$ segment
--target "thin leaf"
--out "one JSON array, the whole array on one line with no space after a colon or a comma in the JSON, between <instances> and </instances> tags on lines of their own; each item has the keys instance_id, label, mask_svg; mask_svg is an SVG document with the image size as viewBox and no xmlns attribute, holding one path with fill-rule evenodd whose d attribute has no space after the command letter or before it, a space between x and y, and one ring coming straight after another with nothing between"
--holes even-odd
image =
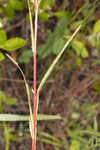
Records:
<instances>
[{"instance_id":1,"label":"thin leaf","mask_svg":"<svg viewBox=\"0 0 100 150\"><path fill-rule=\"evenodd\" d=\"M30 118L31 122L29 121L29 125L31 123L31 125L29 126L33 125L33 119L32 110L31 101L29 87L27 81L24 74L22 70L18 64L10 55L6 54L6 55L17 67L20 71L23 77L25 84L26 90L28 101L29 108L30 114ZM31 127L34 128L33 126ZM32 134L32 133L31 132L31 134Z\"/></svg>"},{"instance_id":2,"label":"thin leaf","mask_svg":"<svg viewBox=\"0 0 100 150\"><path fill-rule=\"evenodd\" d=\"M0 114L0 121L29 121L29 115L25 116L26 115L22 115L8 114ZM37 120L41 121L43 120L47 121L46 120L48 121L49 120L61 120L62 118L58 115L48 115L42 114L38 114L37 116Z\"/></svg>"},{"instance_id":3,"label":"thin leaf","mask_svg":"<svg viewBox=\"0 0 100 150\"><path fill-rule=\"evenodd\" d=\"M80 25L76 30L71 37L66 43L63 48L57 56L47 71L44 76L37 90L37 112L38 112L39 98L39 96L40 92L46 81L50 75L57 62L58 62L60 58L68 46L69 44L75 36L80 29L81 27Z\"/></svg>"}]
</instances>

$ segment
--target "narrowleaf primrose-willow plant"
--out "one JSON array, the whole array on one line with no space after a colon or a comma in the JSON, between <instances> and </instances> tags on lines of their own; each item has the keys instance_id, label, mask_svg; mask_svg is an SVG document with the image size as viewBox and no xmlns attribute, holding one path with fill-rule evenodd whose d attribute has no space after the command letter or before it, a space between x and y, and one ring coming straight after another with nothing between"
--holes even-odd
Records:
<instances>
[{"instance_id":1,"label":"narrowleaf primrose-willow plant","mask_svg":"<svg viewBox=\"0 0 100 150\"><path fill-rule=\"evenodd\" d=\"M36 113L38 113L39 99L39 95L41 90L51 73L56 64L59 60L62 55L68 46L69 44L73 39L80 29L81 27L80 25L69 39L68 39L63 48L60 52L56 57L55 59L50 66L43 77L38 88L36 88L36 81L37 67L36 69L37 63L37 57L36 59L37 53L36 51L37 47L37 35L38 17L38 13L39 5L41 0L27 0L28 4L29 14L30 21L31 37L31 41L33 56L33 75L34 89L32 89L34 95L33 98L33 107L32 109L31 100L29 86L25 76L22 70L18 64L10 55L6 53L5 55L13 62L20 71L23 77L25 84L26 91L27 95L28 102L30 114L30 118L29 116L24 116L24 117L17 115L4 114L0 114L0 121L13 121L13 119L15 119L14 121L22 121L29 120L29 126L32 139L32 150L36 150L36 145L37 127L37 120L42 120L61 119L61 117L60 116L56 116L48 115L48 118L47 115L40 116ZM33 29L32 12L33 11L34 11L35 15L35 20L34 24L35 24L34 28L34 32ZM31 9L31 8L30 4L34 5L34 10Z\"/></svg>"},{"instance_id":2,"label":"narrowleaf primrose-willow plant","mask_svg":"<svg viewBox=\"0 0 100 150\"><path fill-rule=\"evenodd\" d=\"M33 72L34 84L34 94L33 105L34 103L33 112L33 121L32 119L30 123L31 125L32 144L32 150L36 150L36 143L37 127L37 117L39 102L39 94L42 88L52 71L56 64L59 60L65 50L74 37L80 29L81 26L79 26L71 37L66 43L63 48L57 56L45 74L37 90L36 89L36 57L37 41L37 34L38 18L38 13L39 5L40 1L36 0L33 0L32 3L34 4L35 18L35 26L34 32L33 34L33 30L32 15L30 7L30 1L28 0L29 14L30 18L31 32L32 47L33 55L34 56L33 59L33 66L34 74Z\"/></svg>"},{"instance_id":3,"label":"narrowleaf primrose-willow plant","mask_svg":"<svg viewBox=\"0 0 100 150\"><path fill-rule=\"evenodd\" d=\"M53 61L51 65L45 74L37 90L36 87L36 73L37 67L36 69L37 60L36 62L37 58L36 59L37 53L36 51L37 47L37 34L38 18L38 12L40 1L36 0L32 0L30 1L28 0L29 15L30 19L31 36L32 45L33 59L33 69L34 73L33 71L34 86L34 90L33 107L33 117L32 114L32 109L30 105L29 104L30 110L30 130L32 138L32 150L36 150L36 143L37 127L37 117L39 102L39 96L40 92L46 81L50 75L57 62L58 62L60 58L69 44L75 36L80 29L81 26L78 27L71 37L66 43L63 48L60 52L56 57L54 61ZM32 9L31 11L30 4L32 2L34 6L35 20L35 27L33 32L32 12ZM27 89L28 93L29 93L29 92ZM26 94L28 95L30 94Z\"/></svg>"}]
</instances>

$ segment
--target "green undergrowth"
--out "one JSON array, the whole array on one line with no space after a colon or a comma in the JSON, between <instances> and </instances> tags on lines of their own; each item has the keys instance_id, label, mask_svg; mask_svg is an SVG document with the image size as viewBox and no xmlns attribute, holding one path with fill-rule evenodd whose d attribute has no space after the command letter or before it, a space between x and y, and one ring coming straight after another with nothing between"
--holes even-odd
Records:
<instances>
[{"instance_id":1,"label":"green undergrowth","mask_svg":"<svg viewBox=\"0 0 100 150\"><path fill-rule=\"evenodd\" d=\"M41 24L44 24L45 28L44 31L44 35L40 36L43 38L38 37L38 43L39 43L37 51L37 59L40 64L40 68L38 69L44 68L44 70L40 71L42 74L38 76L42 79L42 83L39 79L38 87L38 98L40 90L41 91L44 84L48 78L50 74L54 77L56 76L56 69L58 69L58 76L59 74L59 68L56 68L55 66L57 62L61 62L61 67L60 72L64 66L65 67L67 61L74 57L74 64L69 66L69 70L73 65L75 69L76 68L82 68L85 61L85 65L90 57L95 58L99 58L100 54L100 17L96 17L98 7L100 7L100 2L97 0L90 2L89 0L85 1L83 5L79 7L77 14L76 12L76 8L71 11L70 10L62 9L64 2L61 6L57 6L56 2L53 0L41 0L39 10L39 28L41 28ZM98 117L98 109L99 105L98 103L94 104L88 103L86 98L85 103L81 105L75 101L73 104L73 110L71 114L68 119L61 117L60 114L54 115L38 114L37 117L38 120L45 120L50 121L52 120L58 123L61 122L64 124L63 128L65 135L64 140L56 137L50 132L40 131L38 133L37 141L52 145L55 150L65 149L66 150L99 150L100 148L99 132ZM24 66L31 66L31 72L32 72L32 65L31 65L32 59L32 48L30 45L30 39L25 39L16 33L16 35L12 36L9 31L9 27L12 26L12 22L16 23L16 19L21 13L23 18L24 17L26 24L29 24L30 17L28 11L27 0L12 0L6 1L0 0L0 13L2 17L0 17L0 63L8 63L7 55L12 55L14 51L16 56L17 61L11 60L18 68L17 64ZM11 142L16 142L20 143L19 137L23 136L24 131L26 131L24 127L26 124L27 131L26 139L30 138L28 126L29 114L25 115L11 114L4 114L5 106L13 107L19 102L18 98L12 98L11 95L6 96L6 93L0 90L0 121L4 121L6 122L0 123L0 130L4 129L4 135L3 140L5 139L6 143L5 146L5 150L9 150ZM95 76L93 80L92 90L96 92L99 97L100 95L100 86L99 79ZM14 135L13 126L11 129L11 122L7 123L6 121L14 121L19 121L20 127L20 131ZM53 29L46 27L54 17L55 19ZM81 29L77 35L72 39L73 32L81 25ZM34 5L30 2L30 11L32 11L32 17L34 20ZM62 55L62 50L66 44L67 41L68 43L64 50L65 52L61 61L58 60ZM48 68L48 63L40 63L43 62L47 62L49 58L49 61L52 65L46 72L45 68ZM93 61L93 66L100 65L99 59ZM27 95L29 95L30 88L27 89L27 81L25 78L26 85ZM0 68L0 74L2 77L2 68ZM40 35L43 34L40 30ZM89 68L87 68L87 69L89 73ZM44 75L43 78L40 76ZM53 63L54 58L56 58ZM22 70L25 68L23 66ZM26 74L23 75L26 77ZM59 58L56 56L60 56ZM53 69L53 73L51 73ZM56 8L57 10L53 9Z\"/></svg>"}]
</instances>

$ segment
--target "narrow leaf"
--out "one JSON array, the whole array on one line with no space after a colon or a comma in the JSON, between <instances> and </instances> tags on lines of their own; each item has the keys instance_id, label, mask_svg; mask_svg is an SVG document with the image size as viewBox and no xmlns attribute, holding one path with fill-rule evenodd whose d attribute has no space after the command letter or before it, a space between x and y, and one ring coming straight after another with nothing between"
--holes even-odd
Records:
<instances>
[{"instance_id":1,"label":"narrow leaf","mask_svg":"<svg viewBox=\"0 0 100 150\"><path fill-rule=\"evenodd\" d=\"M0 114L0 121L29 121L29 116L27 115L28 116L22 115L8 114ZM43 120L47 121L45 120L61 120L62 119L61 116L57 115L48 115L42 114L38 114L37 116L37 120L41 121Z\"/></svg>"}]
</instances>

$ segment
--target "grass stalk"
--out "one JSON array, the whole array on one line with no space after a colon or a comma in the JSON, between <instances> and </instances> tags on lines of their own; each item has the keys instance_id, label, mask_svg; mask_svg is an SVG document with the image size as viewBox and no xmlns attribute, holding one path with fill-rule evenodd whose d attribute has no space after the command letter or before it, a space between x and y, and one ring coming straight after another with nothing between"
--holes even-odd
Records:
<instances>
[{"instance_id":1,"label":"grass stalk","mask_svg":"<svg viewBox=\"0 0 100 150\"><path fill-rule=\"evenodd\" d=\"M36 122L37 117L36 119L36 114L37 100L37 91L36 87L37 73L37 33L38 19L38 0L36 0L34 1L35 9L35 26L34 41L34 48L33 63L33 67L34 73L33 71L34 85L34 93L33 104L34 102L33 109L33 114L34 128L34 139L32 139L32 150L36 150L36 128L37 124L36 126L37 120Z\"/></svg>"},{"instance_id":2,"label":"grass stalk","mask_svg":"<svg viewBox=\"0 0 100 150\"><path fill-rule=\"evenodd\" d=\"M28 0L28 4L29 12L30 19L31 33L32 50L33 54L33 75L34 85L34 89L33 104L33 124L34 122L33 127L35 129L32 129L33 138L32 139L32 150L35 150L36 148L36 122L37 124L36 118L37 120L36 116L37 100L37 95L36 86L37 74L36 76L37 72L37 49L36 51L37 47L37 33L38 17L38 4L39 6L38 0L35 0L31 2L34 4L35 18L35 28L33 33L33 28L32 15L29 3L30 3L29 0Z\"/></svg>"},{"instance_id":3,"label":"grass stalk","mask_svg":"<svg viewBox=\"0 0 100 150\"><path fill-rule=\"evenodd\" d=\"M36 143L37 127L37 116L38 110L39 100L39 96L40 92L46 81L50 75L52 71L56 64L59 60L62 55L67 47L68 47L69 44L75 36L79 30L80 30L81 26L78 27L71 37L66 43L61 51L57 56L47 71L44 76L37 90L36 87L36 68L37 70L36 66L37 62L36 58L37 52L36 53L37 45L37 33L38 17L38 9L39 5L38 0L34 0L34 3L33 1L35 8L35 31L34 31L35 33L33 33L32 17L31 11L29 6L29 10L30 19L31 31L31 38L32 42L33 58L33 67L34 73L33 71L34 87L34 92L33 105L34 103L33 108L33 118L34 126L33 124L34 132L33 130L34 135L32 141L32 150L36 150ZM33 35L34 34L34 38L32 37ZM28 1L29 3L29 0Z\"/></svg>"}]
</instances>

